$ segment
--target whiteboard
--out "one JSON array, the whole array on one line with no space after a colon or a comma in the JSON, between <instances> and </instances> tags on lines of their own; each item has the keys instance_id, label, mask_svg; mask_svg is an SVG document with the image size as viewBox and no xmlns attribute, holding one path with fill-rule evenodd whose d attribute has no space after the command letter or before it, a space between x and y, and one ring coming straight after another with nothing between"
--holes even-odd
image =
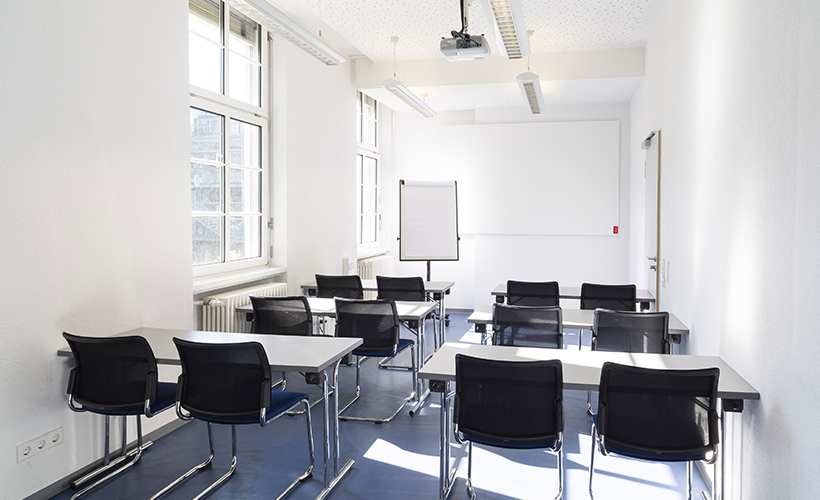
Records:
<instances>
[{"instance_id":1,"label":"whiteboard","mask_svg":"<svg viewBox=\"0 0 820 500\"><path fill-rule=\"evenodd\" d=\"M401 261L455 261L459 259L458 246L458 228L457 187L455 181L420 181L400 180L400 201L399 256Z\"/></svg>"},{"instance_id":2,"label":"whiteboard","mask_svg":"<svg viewBox=\"0 0 820 500\"><path fill-rule=\"evenodd\" d=\"M461 193L460 230L466 234L574 235L612 235L619 222L620 123L616 120L603 121L457 125L443 127L435 140L438 157L415 168L417 173L431 179L457 179Z\"/></svg>"}]
</instances>

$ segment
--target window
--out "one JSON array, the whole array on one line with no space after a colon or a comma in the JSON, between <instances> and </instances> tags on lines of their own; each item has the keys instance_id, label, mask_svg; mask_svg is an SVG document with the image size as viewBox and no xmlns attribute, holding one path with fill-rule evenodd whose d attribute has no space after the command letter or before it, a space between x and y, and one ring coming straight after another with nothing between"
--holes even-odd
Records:
<instances>
[{"instance_id":1,"label":"window","mask_svg":"<svg viewBox=\"0 0 820 500\"><path fill-rule=\"evenodd\" d=\"M357 234L359 247L377 244L379 239L380 222L379 161L379 155L377 138L377 101L357 91Z\"/></svg>"},{"instance_id":2,"label":"window","mask_svg":"<svg viewBox=\"0 0 820 500\"><path fill-rule=\"evenodd\" d=\"M191 89L190 127L193 266L195 277L268 264L264 249L268 247L269 233L264 222L268 218L267 188L268 114L266 102L266 76L261 68L267 52L265 44L266 33L258 24L219 0L189 0L189 74Z\"/></svg>"}]
</instances>

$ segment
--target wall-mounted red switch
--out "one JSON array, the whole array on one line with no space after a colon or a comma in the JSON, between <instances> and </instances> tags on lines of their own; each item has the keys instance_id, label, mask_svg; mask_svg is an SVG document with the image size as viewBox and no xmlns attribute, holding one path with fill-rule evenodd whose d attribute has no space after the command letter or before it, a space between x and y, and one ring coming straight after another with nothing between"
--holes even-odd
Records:
<instances>
[{"instance_id":1,"label":"wall-mounted red switch","mask_svg":"<svg viewBox=\"0 0 820 500\"><path fill-rule=\"evenodd\" d=\"M613 234L618 234L618 226L613 226Z\"/></svg>"}]
</instances>

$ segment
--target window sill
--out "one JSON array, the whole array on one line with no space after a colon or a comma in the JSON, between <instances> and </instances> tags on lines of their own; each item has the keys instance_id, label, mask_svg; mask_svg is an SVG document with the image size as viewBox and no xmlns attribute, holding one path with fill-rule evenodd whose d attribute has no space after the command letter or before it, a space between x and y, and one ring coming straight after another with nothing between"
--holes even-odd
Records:
<instances>
[{"instance_id":1,"label":"window sill","mask_svg":"<svg viewBox=\"0 0 820 500\"><path fill-rule=\"evenodd\" d=\"M230 287L285 274L287 270L285 267L263 267L243 271L227 273L197 278L193 279L193 292L195 295L211 291Z\"/></svg>"},{"instance_id":2,"label":"window sill","mask_svg":"<svg viewBox=\"0 0 820 500\"><path fill-rule=\"evenodd\" d=\"M374 247L370 248L364 248L360 249L357 253L357 260L362 260L378 256L384 255L389 253L389 250L384 248L378 247Z\"/></svg>"}]
</instances>

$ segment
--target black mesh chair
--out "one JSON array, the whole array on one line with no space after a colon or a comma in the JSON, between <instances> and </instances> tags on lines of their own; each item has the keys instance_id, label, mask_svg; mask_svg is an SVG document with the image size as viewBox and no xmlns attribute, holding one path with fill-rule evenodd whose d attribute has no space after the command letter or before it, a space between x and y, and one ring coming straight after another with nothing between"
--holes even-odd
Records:
<instances>
[{"instance_id":1,"label":"black mesh chair","mask_svg":"<svg viewBox=\"0 0 820 500\"><path fill-rule=\"evenodd\" d=\"M263 334L311 336L313 332L313 319L307 298L303 296L277 297L262 297L250 296L254 313L253 332Z\"/></svg>"},{"instance_id":2,"label":"black mesh chair","mask_svg":"<svg viewBox=\"0 0 820 500\"><path fill-rule=\"evenodd\" d=\"M337 337L362 338L364 343L351 352L357 356L356 369L356 394L339 412L341 420L354 420L381 423L388 422L394 418L405 404L415 398L418 378L418 370L416 362L415 344L413 340L400 338L400 324L395 303L391 300L354 300L336 298ZM412 377L412 392L389 417L383 418L357 417L341 415L360 397L360 357L394 357L408 347L411 349Z\"/></svg>"},{"instance_id":3,"label":"black mesh chair","mask_svg":"<svg viewBox=\"0 0 820 500\"><path fill-rule=\"evenodd\" d=\"M340 298L363 299L363 288L361 278L357 275L320 275L315 275L317 287L317 297L324 298Z\"/></svg>"},{"instance_id":4,"label":"black mesh chair","mask_svg":"<svg viewBox=\"0 0 820 500\"><path fill-rule=\"evenodd\" d=\"M627 352L636 352L670 354L670 345L668 334L669 313L665 312L650 313L640 312L620 312L603 309L596 309L593 318L592 350Z\"/></svg>"},{"instance_id":5,"label":"black mesh chair","mask_svg":"<svg viewBox=\"0 0 820 500\"><path fill-rule=\"evenodd\" d=\"M668 312L649 313L632 311L622 312L596 308L593 318L592 350L624 352L670 354L670 344L668 336L668 320L669 316ZM588 413L592 415L591 395L588 391Z\"/></svg>"},{"instance_id":6,"label":"black mesh chair","mask_svg":"<svg viewBox=\"0 0 820 500\"><path fill-rule=\"evenodd\" d=\"M493 307L493 345L529 347L563 348L562 311L560 307L533 307L504 305L495 303Z\"/></svg>"},{"instance_id":7,"label":"black mesh chair","mask_svg":"<svg viewBox=\"0 0 820 500\"><path fill-rule=\"evenodd\" d=\"M595 309L600 308L621 311L635 311L637 302L636 297L636 285L605 285L599 284L583 283L581 287L580 306L581 309Z\"/></svg>"},{"instance_id":8,"label":"black mesh chair","mask_svg":"<svg viewBox=\"0 0 820 500\"><path fill-rule=\"evenodd\" d=\"M406 301L414 301L418 302L426 300L426 291L423 279L420 277L398 277L376 276L377 288L377 298L383 300ZM420 331L419 324L415 321L402 321L402 324L412 333L416 336L419 350L423 352L423 339L418 336ZM394 369L411 370L412 366L387 365L390 359L384 359L379 362L379 367L385 369ZM433 319L435 313L431 312L424 320ZM436 322L433 320L434 336L436 335Z\"/></svg>"},{"instance_id":9,"label":"black mesh chair","mask_svg":"<svg viewBox=\"0 0 820 500\"><path fill-rule=\"evenodd\" d=\"M75 494L72 499L78 498L94 488L135 465L140 459L142 451L153 443L143 443L141 416L150 417L174 405L177 384L158 382L157 364L153 353L147 341L141 336L130 336L103 338L84 337L63 333L63 337L67 340L75 361L75 366L70 373L67 391L69 409L79 412L87 411L103 415L105 419L104 450L104 465L71 483L72 488L76 488L105 473L110 472ZM112 415L122 417L122 445L120 457L110 462L109 447L110 419ZM126 418L130 415L136 416L137 434L137 446L127 453Z\"/></svg>"},{"instance_id":10,"label":"black mesh chair","mask_svg":"<svg viewBox=\"0 0 820 500\"><path fill-rule=\"evenodd\" d=\"M199 343L173 338L179 353L182 369L178 382L176 411L179 417L185 420L197 419L207 422L210 454L206 461L194 467L153 496L150 500L156 500L197 473L211 466L215 454L212 427L213 423L231 425L232 441L232 461L229 471L218 479L195 498L200 499L211 493L231 477L236 469L237 457L236 424L259 424L263 426L281 416L299 404L303 404L306 417L308 445L310 464L306 472L295 479L278 498L283 497L301 482L311 477L314 464L314 448L308 395L303 393L272 390L270 366L263 346L257 342L222 344Z\"/></svg>"},{"instance_id":11,"label":"black mesh chair","mask_svg":"<svg viewBox=\"0 0 820 500\"><path fill-rule=\"evenodd\" d=\"M597 443L599 451L604 455L614 454L642 460L687 462L688 500L692 500L692 463L698 459L713 463L717 456L719 440L717 405L718 368L695 370L657 370L606 363L602 367L599 391L598 413L593 417L589 491L592 499L595 449Z\"/></svg>"},{"instance_id":12,"label":"black mesh chair","mask_svg":"<svg viewBox=\"0 0 820 500\"><path fill-rule=\"evenodd\" d=\"M253 328L253 333L264 334L308 336L313 335L313 318L307 298L303 296L273 297L264 297L250 296L254 313ZM286 390L286 372L282 372L282 378L280 382L275 382L272 386L282 385L281 389ZM323 400L323 395L312 403L311 408ZM293 412L297 415L302 412Z\"/></svg>"},{"instance_id":13,"label":"black mesh chair","mask_svg":"<svg viewBox=\"0 0 820 500\"><path fill-rule=\"evenodd\" d=\"M560 305L559 292L559 285L557 281L547 282L528 282L509 280L507 282L507 305L534 306L556 306Z\"/></svg>"},{"instance_id":14,"label":"black mesh chair","mask_svg":"<svg viewBox=\"0 0 820 500\"><path fill-rule=\"evenodd\" d=\"M471 479L473 443L511 449L550 449L557 453L559 484L556 500L562 498L563 482L563 387L562 364L560 360L542 361L495 361L457 354L455 358L456 380L453 415L455 436L459 442L468 442L467 490L472 499L476 497Z\"/></svg>"},{"instance_id":15,"label":"black mesh chair","mask_svg":"<svg viewBox=\"0 0 820 500\"><path fill-rule=\"evenodd\" d=\"M635 311L636 307L636 285L607 285L587 283L583 283L581 287L580 306L581 309L592 310L600 308L618 311ZM582 335L583 329L579 333L579 351L582 343Z\"/></svg>"}]
</instances>

